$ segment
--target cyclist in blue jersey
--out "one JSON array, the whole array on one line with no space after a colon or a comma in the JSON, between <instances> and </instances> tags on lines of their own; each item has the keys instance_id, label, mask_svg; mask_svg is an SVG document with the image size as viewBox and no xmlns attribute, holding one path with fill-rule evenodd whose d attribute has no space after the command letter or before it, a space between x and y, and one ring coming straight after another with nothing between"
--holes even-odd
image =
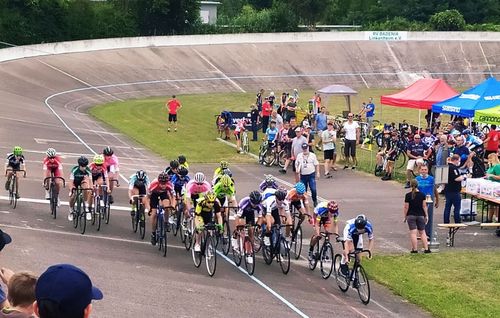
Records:
<instances>
[{"instance_id":1,"label":"cyclist in blue jersey","mask_svg":"<svg viewBox=\"0 0 500 318\"><path fill-rule=\"evenodd\" d=\"M273 175L265 175L265 179L260 183L259 188L262 192L269 188L276 189L280 188L279 187Z\"/></svg>"},{"instance_id":2,"label":"cyclist in blue jersey","mask_svg":"<svg viewBox=\"0 0 500 318\"><path fill-rule=\"evenodd\" d=\"M328 202L324 201L319 203L314 210L314 227L315 231L311 238L309 252L309 261L313 261L313 253L315 245L318 244L321 237L320 233L322 225L326 231L332 233L338 233L338 219L339 213L338 204L333 200ZM333 220L333 226L331 225Z\"/></svg>"},{"instance_id":3,"label":"cyclist in blue jersey","mask_svg":"<svg viewBox=\"0 0 500 318\"><path fill-rule=\"evenodd\" d=\"M470 130L466 129L462 133L464 137L466 147L471 151L475 151L476 153L481 152L484 150L483 144L483 140L480 138L471 134Z\"/></svg>"},{"instance_id":4,"label":"cyclist in blue jersey","mask_svg":"<svg viewBox=\"0 0 500 318\"><path fill-rule=\"evenodd\" d=\"M268 127L265 134L266 134L267 147L270 148L274 148L277 144L278 130L276 127L276 122L275 120L271 120L270 125L270 127Z\"/></svg>"},{"instance_id":5,"label":"cyclist in blue jersey","mask_svg":"<svg viewBox=\"0 0 500 318\"><path fill-rule=\"evenodd\" d=\"M363 249L363 239L362 235L367 233L369 241L368 250L372 250L374 242L373 229L372 225L367 219L365 215L361 214L356 217L356 218L348 220L344 228L343 235L345 242L342 260L341 261L341 270L344 275L348 275L348 268L347 264L349 260L348 258L348 254L353 251Z\"/></svg>"},{"instance_id":6,"label":"cyclist in blue jersey","mask_svg":"<svg viewBox=\"0 0 500 318\"><path fill-rule=\"evenodd\" d=\"M185 186L190 180L189 176L188 175L188 171L185 167L181 166L178 170L178 172L171 177L171 181L174 186L174 190L176 195L177 200L178 199L183 195L185 190Z\"/></svg>"}]
</instances>

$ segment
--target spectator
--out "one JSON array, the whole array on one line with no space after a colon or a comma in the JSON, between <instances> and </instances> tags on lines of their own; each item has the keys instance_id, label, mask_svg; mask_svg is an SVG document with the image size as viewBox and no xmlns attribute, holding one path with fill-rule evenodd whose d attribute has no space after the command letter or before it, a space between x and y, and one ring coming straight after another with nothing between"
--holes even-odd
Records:
<instances>
[{"instance_id":1,"label":"spectator","mask_svg":"<svg viewBox=\"0 0 500 318\"><path fill-rule=\"evenodd\" d=\"M500 182L500 161L499 161L497 153L490 153L488 156L488 163L489 167L486 173L486 178L487 178L492 181L499 182ZM488 216L486 222L489 223L493 222L493 215L496 215L497 221L499 220L499 212L498 205L494 204L495 205L490 205L488 211Z\"/></svg>"},{"instance_id":2,"label":"spectator","mask_svg":"<svg viewBox=\"0 0 500 318\"><path fill-rule=\"evenodd\" d=\"M298 126L295 130L296 136L292 141L292 166L293 170L295 173L295 182L299 182L299 175L297 171L296 170L296 165L295 165L298 154L302 153L302 146L303 144L307 144L307 140L303 135L303 130L299 127Z\"/></svg>"},{"instance_id":3,"label":"spectator","mask_svg":"<svg viewBox=\"0 0 500 318\"><path fill-rule=\"evenodd\" d=\"M333 122L328 122L327 129L322 132L321 135L322 142L323 144L324 160L325 178L331 178L330 170L336 170L335 165L336 156L335 149L336 135L336 131L334 128Z\"/></svg>"},{"instance_id":4,"label":"spectator","mask_svg":"<svg viewBox=\"0 0 500 318\"><path fill-rule=\"evenodd\" d=\"M437 137L433 135L430 129L428 128L426 129L425 130L424 135L422 138L422 142L429 148L433 147L434 143L437 139Z\"/></svg>"},{"instance_id":5,"label":"spectator","mask_svg":"<svg viewBox=\"0 0 500 318\"><path fill-rule=\"evenodd\" d=\"M323 106L320 113L316 114L314 122L314 129L320 136L322 132L327 129L327 123L328 119L326 113L326 108ZM322 141L320 137L316 146L319 150L321 150L320 146L321 140Z\"/></svg>"},{"instance_id":6,"label":"spectator","mask_svg":"<svg viewBox=\"0 0 500 318\"><path fill-rule=\"evenodd\" d=\"M427 197L431 199L427 204L427 214L428 218L426 223L425 230L427 236L430 240L433 235L433 207L438 208L439 204L439 198L437 190L433 176L429 175L428 167L425 165L420 166L420 174L416 178L418 185L418 190L422 193Z\"/></svg>"},{"instance_id":7,"label":"spectator","mask_svg":"<svg viewBox=\"0 0 500 318\"><path fill-rule=\"evenodd\" d=\"M174 122L174 131L177 131L177 113L182 107L181 103L176 99L176 95L172 95L172 99L170 100L166 103L166 107L167 107L169 112L169 116L168 120L169 120L168 132L170 132L172 122Z\"/></svg>"},{"instance_id":8,"label":"spectator","mask_svg":"<svg viewBox=\"0 0 500 318\"><path fill-rule=\"evenodd\" d=\"M33 304L35 300L35 288L37 280L37 277L31 273L27 272L20 272L12 275L8 282L8 299L11 307L4 307L0 312L0 318L34 318Z\"/></svg>"},{"instance_id":9,"label":"spectator","mask_svg":"<svg viewBox=\"0 0 500 318\"><path fill-rule=\"evenodd\" d=\"M472 167L472 157L473 153L470 152L470 151L465 144L465 141L464 136L460 135L455 138L456 144L455 149L454 147L453 154L454 154L458 155L460 159L460 163L459 168L461 173L467 173L469 168Z\"/></svg>"},{"instance_id":10,"label":"spectator","mask_svg":"<svg viewBox=\"0 0 500 318\"><path fill-rule=\"evenodd\" d=\"M287 138L282 137L282 140L285 140L284 147L285 147L286 157L284 168L280 169L279 172L283 174L286 174L287 168L292 161L293 161L292 144L293 138L297 137L296 136L296 128L297 130L296 118L291 118L289 123L289 127L287 131ZM300 126L299 129L300 131Z\"/></svg>"},{"instance_id":11,"label":"spectator","mask_svg":"<svg viewBox=\"0 0 500 318\"><path fill-rule=\"evenodd\" d=\"M344 150L345 158L346 162L345 163L344 170L348 168L348 165L351 159L352 161L352 169L354 170L357 164L356 157L356 146L359 142L360 134L360 129L358 123L353 121L353 114L349 112L348 116L348 120L343 124L343 129L345 132L345 146Z\"/></svg>"},{"instance_id":12,"label":"spectator","mask_svg":"<svg viewBox=\"0 0 500 318\"><path fill-rule=\"evenodd\" d=\"M259 112L256 106L252 104L250 107L251 109L250 115L251 119L252 132L253 134L252 141L258 141L258 127L260 116Z\"/></svg>"},{"instance_id":13,"label":"spectator","mask_svg":"<svg viewBox=\"0 0 500 318\"><path fill-rule=\"evenodd\" d=\"M288 101L283 112L283 116L284 120L291 120L291 118L296 117L296 115L295 113L297 105L293 97L289 97Z\"/></svg>"},{"instance_id":14,"label":"spectator","mask_svg":"<svg viewBox=\"0 0 500 318\"><path fill-rule=\"evenodd\" d=\"M292 95L294 103L296 103L297 105L299 98L299 94L298 89L294 89L293 91L293 95Z\"/></svg>"},{"instance_id":15,"label":"spectator","mask_svg":"<svg viewBox=\"0 0 500 318\"><path fill-rule=\"evenodd\" d=\"M406 173L406 183L405 188L410 188L410 180L412 176L412 173L415 168L415 164L419 167L424 164L424 159L428 159L428 147L421 141L421 137L419 134L415 134L413 142L409 142L407 149L407 154L409 159L408 161Z\"/></svg>"},{"instance_id":16,"label":"spectator","mask_svg":"<svg viewBox=\"0 0 500 318\"><path fill-rule=\"evenodd\" d=\"M484 141L485 146L486 144L485 153L485 157L488 158L490 153L498 153L500 138L500 132L496 130L497 126L493 124L492 126L491 124L491 129L488 134L485 140Z\"/></svg>"},{"instance_id":17,"label":"spectator","mask_svg":"<svg viewBox=\"0 0 500 318\"><path fill-rule=\"evenodd\" d=\"M224 128L225 136L225 140L230 140L230 131L231 127L233 124L233 118L231 112L227 110L223 110L220 115L220 117L224 122Z\"/></svg>"},{"instance_id":18,"label":"spectator","mask_svg":"<svg viewBox=\"0 0 500 318\"><path fill-rule=\"evenodd\" d=\"M265 100L262 106L261 119L262 117L262 132L265 133L269 125L269 120L273 109L267 98L265 98Z\"/></svg>"},{"instance_id":19,"label":"spectator","mask_svg":"<svg viewBox=\"0 0 500 318\"><path fill-rule=\"evenodd\" d=\"M0 253L6 245L12 242L12 240L10 236L6 233L1 230L0 231ZM6 295L0 284L0 308L2 308L9 305ZM8 283L9 278L10 280L10 275L6 275L7 273L11 273L11 271L10 270L6 270L5 269L6 273L4 273L4 269L2 268L0 275L4 284Z\"/></svg>"},{"instance_id":20,"label":"spectator","mask_svg":"<svg viewBox=\"0 0 500 318\"><path fill-rule=\"evenodd\" d=\"M309 186L311 190L312 198L314 206L318 205L317 204L317 195L316 182L315 178L320 176L319 163L315 154L309 151L309 146L306 142L301 145L302 152L298 153L296 157L295 163L296 171L300 176L300 180L306 187L306 192Z\"/></svg>"},{"instance_id":21,"label":"spectator","mask_svg":"<svg viewBox=\"0 0 500 318\"><path fill-rule=\"evenodd\" d=\"M263 99L264 89L260 89L260 90L256 95L256 103L259 112L262 111L263 101Z\"/></svg>"},{"instance_id":22,"label":"spectator","mask_svg":"<svg viewBox=\"0 0 500 318\"><path fill-rule=\"evenodd\" d=\"M373 127L373 121L375 109L375 104L373 103L373 99L374 98L370 97L369 98L368 104L363 103L364 108L360 111L359 115L367 114L366 115L366 119L368 126L368 132L370 132L372 127Z\"/></svg>"},{"instance_id":23,"label":"spectator","mask_svg":"<svg viewBox=\"0 0 500 318\"><path fill-rule=\"evenodd\" d=\"M283 128L283 124L284 122L282 116L275 110L273 110L271 114L271 118L270 119L275 121L276 122L276 126L279 131Z\"/></svg>"},{"instance_id":24,"label":"spectator","mask_svg":"<svg viewBox=\"0 0 500 318\"><path fill-rule=\"evenodd\" d=\"M276 97L275 98L275 93L271 91L269 97L268 95L268 100L272 108L274 109L274 105Z\"/></svg>"},{"instance_id":25,"label":"spectator","mask_svg":"<svg viewBox=\"0 0 500 318\"><path fill-rule=\"evenodd\" d=\"M304 121L303 124L303 135L307 140L307 142L310 148L309 147L309 151L313 152L314 140L314 133L311 129L311 127L308 121Z\"/></svg>"},{"instance_id":26,"label":"spectator","mask_svg":"<svg viewBox=\"0 0 500 318\"><path fill-rule=\"evenodd\" d=\"M321 104L322 102L321 95L318 93L316 91L313 97L315 105L316 110L315 111L316 114L321 108Z\"/></svg>"},{"instance_id":27,"label":"spectator","mask_svg":"<svg viewBox=\"0 0 500 318\"><path fill-rule=\"evenodd\" d=\"M380 180L387 181L392 179L392 175L394 168L395 163L398 153L399 136L397 131L392 131L390 140L388 140L388 144L386 146L387 164L385 170L385 175Z\"/></svg>"},{"instance_id":28,"label":"spectator","mask_svg":"<svg viewBox=\"0 0 500 318\"><path fill-rule=\"evenodd\" d=\"M461 182L467 179L466 175L461 175L459 168L460 166L460 155L454 154L451 158L449 165L448 182L444 189L446 204L445 202L444 215L444 223L450 223L450 217L451 207L454 206L454 223L461 223L460 215L461 203L461 198L460 194L461 188Z\"/></svg>"},{"instance_id":29,"label":"spectator","mask_svg":"<svg viewBox=\"0 0 500 318\"><path fill-rule=\"evenodd\" d=\"M37 316L41 318L58 318L62 317L69 318L86 318L90 317L92 310L91 300L99 300L103 298L102 292L97 288L93 286L91 281L87 274L80 269L70 264L58 264L50 267L40 276L36 285L35 292L36 300L34 304L34 311Z\"/></svg>"},{"instance_id":30,"label":"spectator","mask_svg":"<svg viewBox=\"0 0 500 318\"><path fill-rule=\"evenodd\" d=\"M419 232L424 249L424 253L430 253L427 236L425 232L425 227L428 222L427 206L426 201L426 196L417 189L419 185L416 180L411 180L410 184L411 188L411 191L405 195L404 213L404 222L407 222L410 231L411 253L418 253L417 231Z\"/></svg>"},{"instance_id":31,"label":"spectator","mask_svg":"<svg viewBox=\"0 0 500 318\"><path fill-rule=\"evenodd\" d=\"M283 92L281 96L281 100L280 107L278 109L278 114L282 115L283 116L285 121L289 121L286 119L285 120L284 112L288 98L288 93L284 92Z\"/></svg>"}]
</instances>

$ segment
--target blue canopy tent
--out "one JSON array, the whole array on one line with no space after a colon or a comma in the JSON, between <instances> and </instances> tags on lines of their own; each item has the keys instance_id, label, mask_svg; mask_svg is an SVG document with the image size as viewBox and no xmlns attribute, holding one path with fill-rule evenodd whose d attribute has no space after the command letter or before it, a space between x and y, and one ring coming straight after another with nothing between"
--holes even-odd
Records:
<instances>
[{"instance_id":1,"label":"blue canopy tent","mask_svg":"<svg viewBox=\"0 0 500 318\"><path fill-rule=\"evenodd\" d=\"M478 85L467 90L457 96L432 105L432 111L434 112L460 116L469 118L474 117L476 110L481 110L491 108L500 105L500 82L493 77L492 76Z\"/></svg>"}]
</instances>

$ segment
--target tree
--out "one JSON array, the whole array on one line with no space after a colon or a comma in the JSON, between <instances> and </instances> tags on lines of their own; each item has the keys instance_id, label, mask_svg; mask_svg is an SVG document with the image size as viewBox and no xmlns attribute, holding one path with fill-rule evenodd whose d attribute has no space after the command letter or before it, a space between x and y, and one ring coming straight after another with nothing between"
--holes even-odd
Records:
<instances>
[{"instance_id":1,"label":"tree","mask_svg":"<svg viewBox=\"0 0 500 318\"><path fill-rule=\"evenodd\" d=\"M67 13L65 17L67 28L67 34L69 39L74 40L87 39L91 38L95 38L96 15L94 9L89 1L83 0L73 0L68 3L67 9ZM113 23L110 20L109 23Z\"/></svg>"},{"instance_id":2,"label":"tree","mask_svg":"<svg viewBox=\"0 0 500 318\"><path fill-rule=\"evenodd\" d=\"M294 10L304 23L304 24L312 26L316 25L318 21L320 21L325 13L329 1L321 0L289 0L285 2L287 2ZM279 1L285 1L283 0L276 0Z\"/></svg>"},{"instance_id":3,"label":"tree","mask_svg":"<svg viewBox=\"0 0 500 318\"><path fill-rule=\"evenodd\" d=\"M465 20L462 14L458 10L452 9L454 10L446 10L435 14L431 16L429 22L434 30L439 31L460 31L464 30L466 25Z\"/></svg>"}]
</instances>

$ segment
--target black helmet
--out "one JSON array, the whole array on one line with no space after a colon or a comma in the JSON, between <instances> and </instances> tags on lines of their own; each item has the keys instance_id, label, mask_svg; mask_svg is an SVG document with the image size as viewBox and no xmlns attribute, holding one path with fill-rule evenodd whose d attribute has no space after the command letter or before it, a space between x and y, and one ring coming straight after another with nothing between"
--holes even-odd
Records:
<instances>
[{"instance_id":1,"label":"black helmet","mask_svg":"<svg viewBox=\"0 0 500 318\"><path fill-rule=\"evenodd\" d=\"M255 205L260 203L262 199L261 193L258 191L252 191L249 196L250 202Z\"/></svg>"},{"instance_id":2,"label":"black helmet","mask_svg":"<svg viewBox=\"0 0 500 318\"><path fill-rule=\"evenodd\" d=\"M83 156L81 156L78 160L78 165L82 167L84 167L88 166L89 162L87 158Z\"/></svg>"},{"instance_id":3,"label":"black helmet","mask_svg":"<svg viewBox=\"0 0 500 318\"><path fill-rule=\"evenodd\" d=\"M173 160L171 161L170 162L170 168L175 169L179 167L179 161L177 160Z\"/></svg>"},{"instance_id":4,"label":"black helmet","mask_svg":"<svg viewBox=\"0 0 500 318\"><path fill-rule=\"evenodd\" d=\"M185 163L186 163L187 160L186 157L187 156L181 155L178 156L178 161L181 165Z\"/></svg>"},{"instance_id":5,"label":"black helmet","mask_svg":"<svg viewBox=\"0 0 500 318\"><path fill-rule=\"evenodd\" d=\"M113 155L114 152L113 151L108 145L105 149L104 147L103 153L104 155L109 156Z\"/></svg>"},{"instance_id":6,"label":"black helmet","mask_svg":"<svg viewBox=\"0 0 500 318\"><path fill-rule=\"evenodd\" d=\"M185 167L181 166L178 171L178 174L183 177L184 177L188 175L188 171Z\"/></svg>"},{"instance_id":7,"label":"black helmet","mask_svg":"<svg viewBox=\"0 0 500 318\"><path fill-rule=\"evenodd\" d=\"M136 172L136 178L139 180L145 180L146 176L146 172L142 170L140 170Z\"/></svg>"},{"instance_id":8,"label":"black helmet","mask_svg":"<svg viewBox=\"0 0 500 318\"><path fill-rule=\"evenodd\" d=\"M364 229L367 223L366 216L362 214L361 214L357 216L355 220L355 227L358 229Z\"/></svg>"},{"instance_id":9,"label":"black helmet","mask_svg":"<svg viewBox=\"0 0 500 318\"><path fill-rule=\"evenodd\" d=\"M279 201L284 201L286 197L287 193L285 190L281 189L280 189L275 192L276 199Z\"/></svg>"},{"instance_id":10,"label":"black helmet","mask_svg":"<svg viewBox=\"0 0 500 318\"><path fill-rule=\"evenodd\" d=\"M170 179L169 175L163 172L159 174L158 178L158 182L161 183L167 183Z\"/></svg>"}]
</instances>

